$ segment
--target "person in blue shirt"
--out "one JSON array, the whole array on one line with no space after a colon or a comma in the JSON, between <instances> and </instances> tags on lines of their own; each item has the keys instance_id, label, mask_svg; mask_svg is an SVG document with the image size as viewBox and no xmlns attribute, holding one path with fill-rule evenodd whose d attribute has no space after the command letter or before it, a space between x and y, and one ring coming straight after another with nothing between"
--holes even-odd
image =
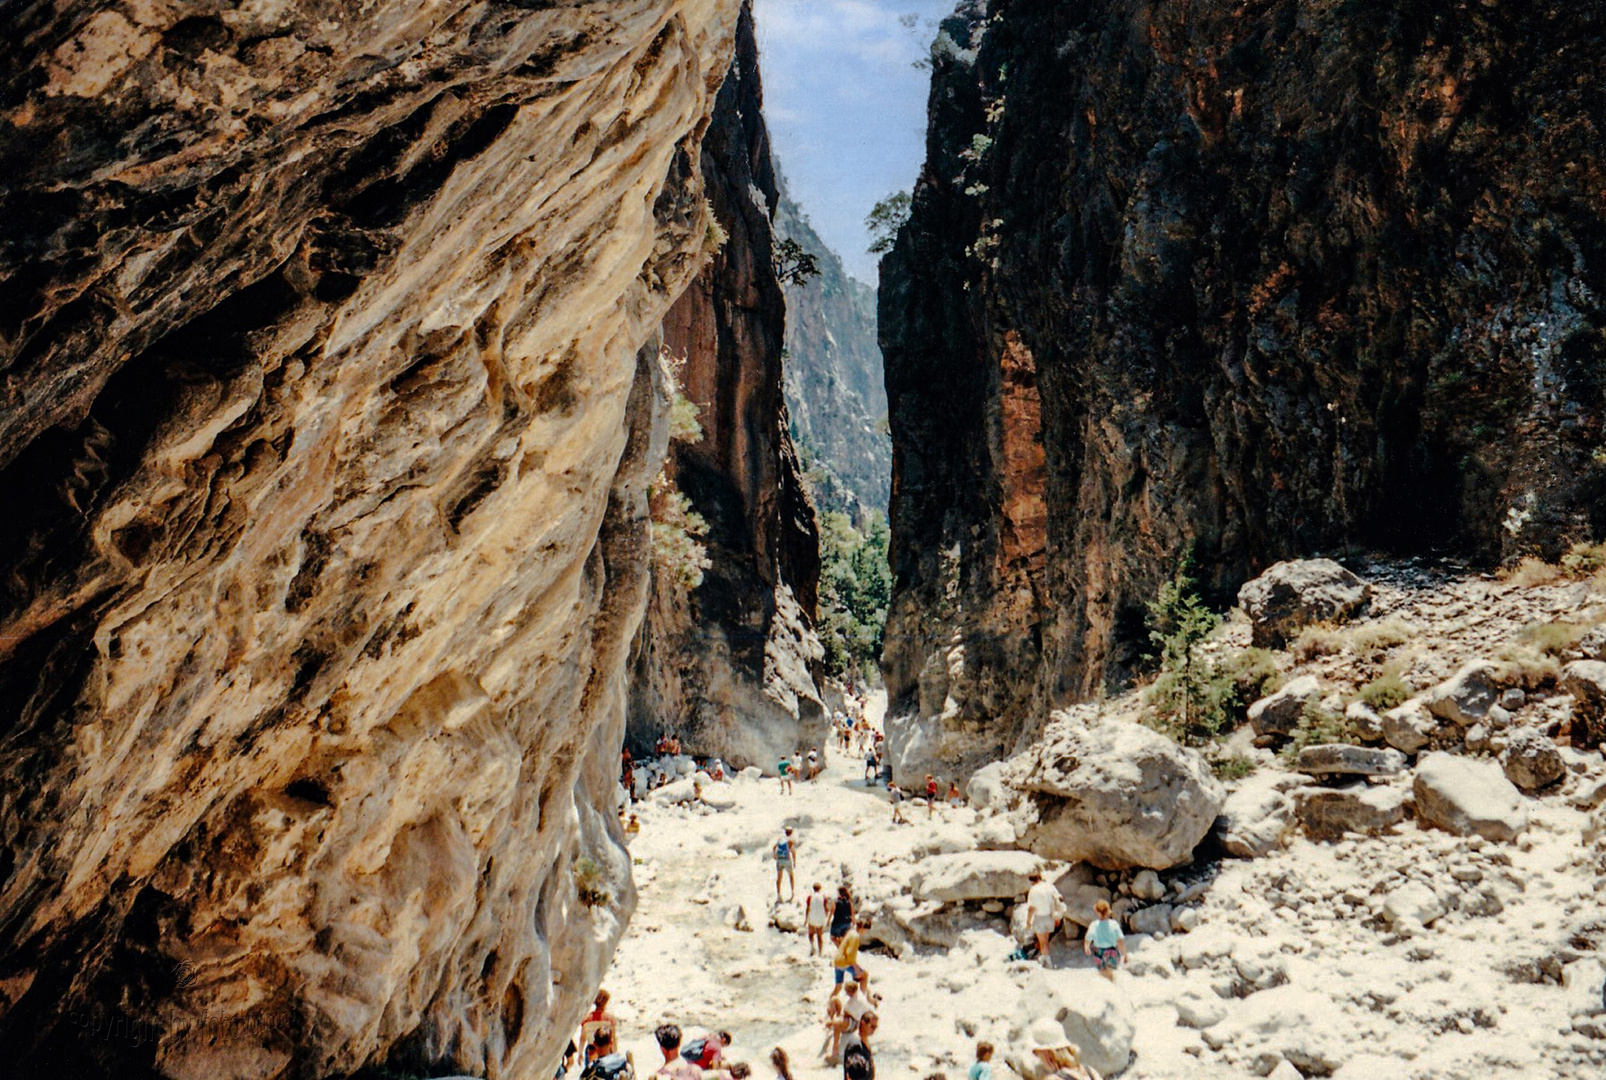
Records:
<instances>
[{"instance_id":1,"label":"person in blue shirt","mask_svg":"<svg viewBox=\"0 0 1606 1080\"><path fill-rule=\"evenodd\" d=\"M1115 969L1126 960L1126 949L1123 932L1118 922L1112 918L1112 909L1108 902L1100 900L1095 906L1096 921L1089 927L1084 943L1084 952L1094 957L1100 973L1113 983L1115 976Z\"/></svg>"},{"instance_id":2,"label":"person in blue shirt","mask_svg":"<svg viewBox=\"0 0 1606 1080\"><path fill-rule=\"evenodd\" d=\"M990 1042L982 1041L976 1044L976 1060L970 1067L967 1074L967 1080L993 1080L993 1068L991 1062L995 1048Z\"/></svg>"}]
</instances>

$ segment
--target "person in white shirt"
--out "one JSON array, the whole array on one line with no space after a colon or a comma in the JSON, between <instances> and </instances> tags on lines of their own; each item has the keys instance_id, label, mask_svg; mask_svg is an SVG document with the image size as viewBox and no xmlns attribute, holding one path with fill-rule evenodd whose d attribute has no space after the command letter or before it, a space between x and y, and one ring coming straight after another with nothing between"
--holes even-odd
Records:
<instances>
[{"instance_id":1,"label":"person in white shirt","mask_svg":"<svg viewBox=\"0 0 1606 1080\"><path fill-rule=\"evenodd\" d=\"M1049 941L1057 926L1057 913L1063 901L1055 887L1043 879L1041 873L1035 872L1029 876L1032 884L1027 893L1027 922L1029 930L1035 936L1041 962L1049 967Z\"/></svg>"},{"instance_id":2,"label":"person in white shirt","mask_svg":"<svg viewBox=\"0 0 1606 1080\"><path fill-rule=\"evenodd\" d=\"M805 899L805 922L810 948L811 955L823 955L825 930L829 921L831 904L830 898L823 893L821 883L815 882L811 893Z\"/></svg>"}]
</instances>

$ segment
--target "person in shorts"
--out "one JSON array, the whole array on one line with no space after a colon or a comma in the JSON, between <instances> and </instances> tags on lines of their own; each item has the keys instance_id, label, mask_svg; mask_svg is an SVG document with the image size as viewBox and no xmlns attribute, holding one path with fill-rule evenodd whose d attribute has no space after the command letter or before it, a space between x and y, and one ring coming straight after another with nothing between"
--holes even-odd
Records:
<instances>
[{"instance_id":1,"label":"person in shorts","mask_svg":"<svg viewBox=\"0 0 1606 1080\"><path fill-rule=\"evenodd\" d=\"M793 794L793 781L795 770L795 766L789 758L783 758L778 763L777 768L779 779L780 794Z\"/></svg>"},{"instance_id":2,"label":"person in shorts","mask_svg":"<svg viewBox=\"0 0 1606 1080\"><path fill-rule=\"evenodd\" d=\"M1116 968L1126 961L1126 949L1123 932L1118 922L1112 918L1112 910L1109 903L1101 900L1095 906L1096 921L1089 927L1084 943L1084 952L1094 958L1100 973L1110 981L1114 981Z\"/></svg>"},{"instance_id":3,"label":"person in shorts","mask_svg":"<svg viewBox=\"0 0 1606 1080\"><path fill-rule=\"evenodd\" d=\"M796 844L792 827L786 826L782 837L774 844L773 853L776 870L776 892L777 902L781 902L781 884L783 876L788 880L791 892L791 899L795 899L795 880L794 865Z\"/></svg>"},{"instance_id":4,"label":"person in shorts","mask_svg":"<svg viewBox=\"0 0 1606 1080\"><path fill-rule=\"evenodd\" d=\"M824 936L826 927L829 921L831 904L830 899L824 892L821 882L815 882L805 901L805 923L810 949L810 955L823 955L825 949Z\"/></svg>"},{"instance_id":5,"label":"person in shorts","mask_svg":"<svg viewBox=\"0 0 1606 1080\"><path fill-rule=\"evenodd\" d=\"M847 884L841 884L833 905L829 933L833 947L839 946L852 927L853 921L853 906L850 892Z\"/></svg>"},{"instance_id":6,"label":"person in shorts","mask_svg":"<svg viewBox=\"0 0 1606 1080\"><path fill-rule=\"evenodd\" d=\"M1049 942L1057 926L1057 913L1062 900L1056 888L1045 880L1040 872L1033 872L1029 878L1031 882L1027 895L1027 923L1030 931L1034 936L1042 963L1049 967Z\"/></svg>"},{"instance_id":7,"label":"person in shorts","mask_svg":"<svg viewBox=\"0 0 1606 1080\"><path fill-rule=\"evenodd\" d=\"M927 773L925 787L926 800L928 805L928 818L934 814L934 808L939 796L940 788L938 782L933 775Z\"/></svg>"},{"instance_id":8,"label":"person in shorts","mask_svg":"<svg viewBox=\"0 0 1606 1080\"><path fill-rule=\"evenodd\" d=\"M841 941L833 962L834 983L840 985L850 978L856 980L868 1001L874 1004L877 999L872 996L867 971L857 961L862 932L870 927L870 918L861 915Z\"/></svg>"}]
</instances>

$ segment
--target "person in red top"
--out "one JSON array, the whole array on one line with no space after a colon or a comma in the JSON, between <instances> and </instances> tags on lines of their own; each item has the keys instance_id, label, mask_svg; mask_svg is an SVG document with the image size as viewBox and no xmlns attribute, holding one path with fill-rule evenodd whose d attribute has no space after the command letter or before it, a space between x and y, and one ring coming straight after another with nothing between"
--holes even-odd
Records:
<instances>
[{"instance_id":1,"label":"person in red top","mask_svg":"<svg viewBox=\"0 0 1606 1080\"><path fill-rule=\"evenodd\" d=\"M928 818L934 814L934 807L937 800L940 789L939 785L933 775L929 774L926 777L926 794L928 805Z\"/></svg>"},{"instance_id":2,"label":"person in red top","mask_svg":"<svg viewBox=\"0 0 1606 1080\"><path fill-rule=\"evenodd\" d=\"M729 1032L721 1031L700 1040L701 1046L697 1046L695 1042L682 1051L682 1057L703 1071L722 1067L722 1052L733 1040Z\"/></svg>"}]
</instances>

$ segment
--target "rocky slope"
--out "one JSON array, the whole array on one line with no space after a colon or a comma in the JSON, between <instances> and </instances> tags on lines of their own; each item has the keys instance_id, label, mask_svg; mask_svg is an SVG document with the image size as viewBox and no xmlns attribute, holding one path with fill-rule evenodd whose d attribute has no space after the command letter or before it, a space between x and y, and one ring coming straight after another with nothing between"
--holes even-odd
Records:
<instances>
[{"instance_id":1,"label":"rocky slope","mask_svg":"<svg viewBox=\"0 0 1606 1080\"><path fill-rule=\"evenodd\" d=\"M669 573L655 572L649 613L635 646L628 739L637 754L646 753L664 730L676 732L688 753L721 756L732 765L773 764L802 745L819 745L826 732L818 682L822 654L813 630L819 567L818 535L788 432L781 387L786 303L773 261L772 215L778 200L762 109L762 90L751 13L743 7L736 39L736 52L703 143L704 184L725 243L665 318L663 340L685 395L696 408L701 437L673 442L664 474L708 525L702 542L709 563L699 584L689 589Z\"/></svg>"},{"instance_id":2,"label":"rocky slope","mask_svg":"<svg viewBox=\"0 0 1606 1080\"><path fill-rule=\"evenodd\" d=\"M1015 746L1051 705L1122 682L1147 646L1143 606L1190 546L1217 600L1278 557L1357 544L1395 551L1440 546L1489 561L1606 533L1606 458L1599 451L1606 408L1606 226L1600 201L1606 17L1598 5L1416 4L1408 12L1362 5L1188 3L998 4L965 0L936 43L927 158L910 221L882 266L880 321L894 438L893 541L897 588L884 663L905 776L933 763L962 768Z\"/></svg>"},{"instance_id":3,"label":"rocky slope","mask_svg":"<svg viewBox=\"0 0 1606 1080\"><path fill-rule=\"evenodd\" d=\"M0 278L0 488L4 491L0 764L0 1054L19 1075L324 1078L374 1064L498 1077L548 1075L634 899L610 797L625 713L627 655L647 592L645 488L664 450L656 329L700 264L707 227L697 149L730 57L737 0L592 4L267 4L225 9L35 3L10 18L0 71Z\"/></svg>"},{"instance_id":4,"label":"rocky slope","mask_svg":"<svg viewBox=\"0 0 1606 1080\"><path fill-rule=\"evenodd\" d=\"M876 291L847 274L839 256L820 238L778 177L780 196L775 219L778 235L791 240L817 259L819 275L801 284L785 283L787 307L785 385L789 413L814 475L814 493L822 509L847 513L858 523L872 510L886 511L889 496L891 445L884 426L887 409L883 369L876 330Z\"/></svg>"}]
</instances>

